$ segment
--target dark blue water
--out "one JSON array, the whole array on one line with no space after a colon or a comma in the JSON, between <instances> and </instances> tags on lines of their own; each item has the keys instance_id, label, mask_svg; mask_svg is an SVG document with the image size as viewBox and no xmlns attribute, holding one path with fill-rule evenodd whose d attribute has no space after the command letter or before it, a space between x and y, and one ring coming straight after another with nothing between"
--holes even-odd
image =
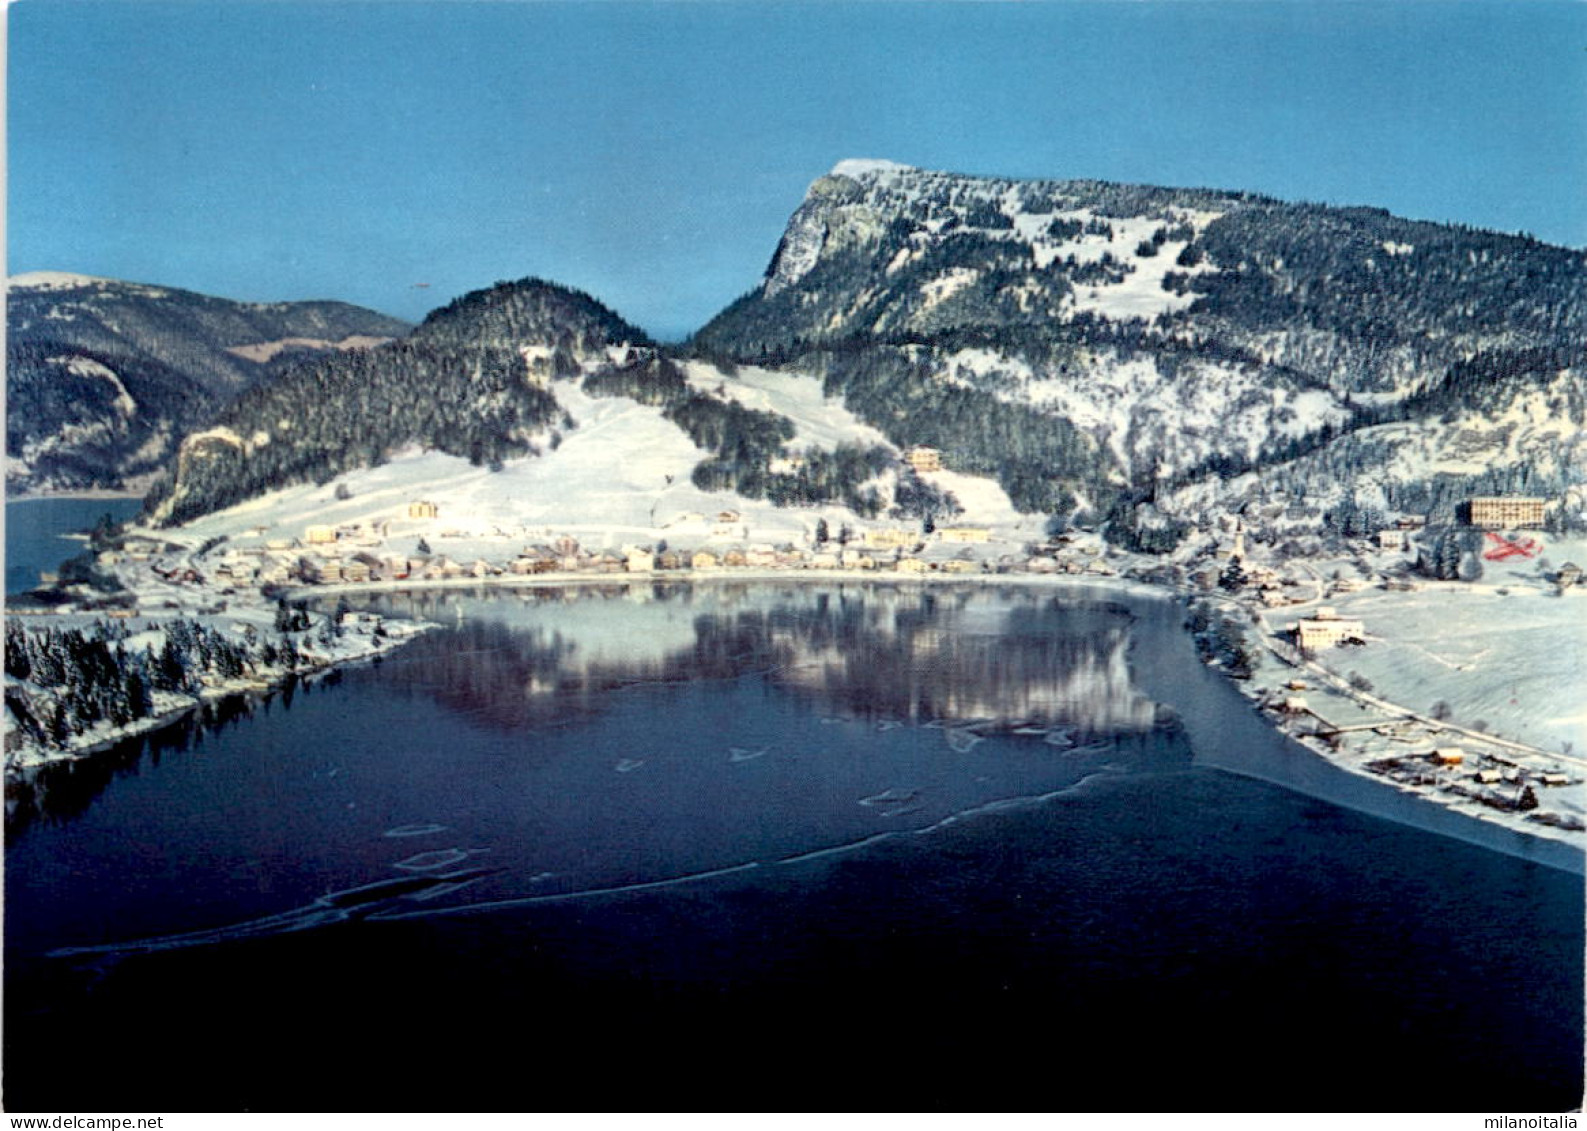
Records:
<instances>
[{"instance_id":1,"label":"dark blue water","mask_svg":"<svg viewBox=\"0 0 1587 1131\"><path fill-rule=\"evenodd\" d=\"M961 1106L1471 1110L1565 1108L1581 1098L1583 904L1580 875L1366 814L1215 766L1274 754L1232 726L1233 754L1206 721L1227 688L1183 667L1164 711L1142 688L1159 684L1182 644L1171 608L1025 592L649 587L599 596L394 598L449 625L384 663L187 733L40 779L8 797L6 1103L14 1109L108 1106L380 1110L611 1106L719 1105L750 1080L773 1105ZM624 1089L591 1096L591 1076Z\"/></svg>"},{"instance_id":2,"label":"dark blue water","mask_svg":"<svg viewBox=\"0 0 1587 1131\"><path fill-rule=\"evenodd\" d=\"M89 531L105 513L118 522L137 514L141 507L141 499L95 499L45 498L7 502L5 510L5 550L6 592L8 596L27 591L40 585L40 572L56 572L61 562L85 552L86 542L65 535Z\"/></svg>"}]
</instances>

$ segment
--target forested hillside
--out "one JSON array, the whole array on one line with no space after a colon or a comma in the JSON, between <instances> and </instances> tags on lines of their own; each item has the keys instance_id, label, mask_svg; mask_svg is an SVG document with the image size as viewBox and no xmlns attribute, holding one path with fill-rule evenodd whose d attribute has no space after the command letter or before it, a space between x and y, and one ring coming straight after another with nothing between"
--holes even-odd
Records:
<instances>
[{"instance_id":1,"label":"forested hillside","mask_svg":"<svg viewBox=\"0 0 1587 1131\"><path fill-rule=\"evenodd\" d=\"M1019 511L1103 526L1134 549L1167 549L1211 512L1245 506L1253 473L1268 495L1281 484L1316 510L1344 514L1435 507L1482 489L1563 495L1583 484L1581 370L1587 333L1587 257L1525 237L1405 220L1376 209L1288 204L1250 194L1073 181L1014 181L927 172L881 162L845 162L816 182L792 219L761 284L706 325L682 351L667 351L589 296L533 278L476 291L439 308L401 342L302 362L223 407L183 445L170 482L155 490L159 516L176 522L291 483L322 482L416 444L491 467L554 449L576 419L558 403L558 385L654 407L705 453L691 474L695 486L794 507L841 502L860 514L951 514L953 502L899 463L896 452L916 444L941 449L951 471L993 477ZM817 379L868 438L795 445L795 427L775 399L743 404L735 392L737 365ZM684 377L683 358L721 375L707 386Z\"/></svg>"},{"instance_id":2,"label":"forested hillside","mask_svg":"<svg viewBox=\"0 0 1587 1131\"><path fill-rule=\"evenodd\" d=\"M149 506L162 520L174 522L227 506L271 489L302 482L323 482L348 469L378 465L395 449L413 443L491 466L559 442L558 428L571 425L548 387L555 378L575 376L587 362L608 360L607 350L648 341L643 333L582 293L529 279L472 293L431 314L408 338L370 349L352 350L304 362L243 394L208 425L184 440L173 474L150 493Z\"/></svg>"},{"instance_id":3,"label":"forested hillside","mask_svg":"<svg viewBox=\"0 0 1587 1131\"><path fill-rule=\"evenodd\" d=\"M930 172L880 162L844 162L815 183L796 212L760 285L703 328L690 345L701 357L791 365L824 376L831 391L900 445L921 442L946 449L955 466L995 474L1017 504L1029 509L1100 516L1179 484L1283 465L1365 427L1420 420L1484 398L1508 404L1517 384L1564 372L1587 339L1587 255L1525 237L1400 219L1378 209L1284 203L1248 194L1071 181L1014 181Z\"/></svg>"},{"instance_id":4,"label":"forested hillside","mask_svg":"<svg viewBox=\"0 0 1587 1131\"><path fill-rule=\"evenodd\" d=\"M339 302L241 303L176 289L58 273L37 273L9 279L7 301L7 483L12 490L123 486L154 471L171 457L182 436L243 390L266 379L297 358L336 349L372 345L407 332L407 323Z\"/></svg>"}]
</instances>

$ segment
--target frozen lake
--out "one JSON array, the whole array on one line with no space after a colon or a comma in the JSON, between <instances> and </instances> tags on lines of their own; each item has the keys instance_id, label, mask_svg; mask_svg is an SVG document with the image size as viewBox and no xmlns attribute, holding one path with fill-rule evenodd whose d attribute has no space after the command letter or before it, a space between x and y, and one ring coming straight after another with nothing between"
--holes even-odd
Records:
<instances>
[{"instance_id":1,"label":"frozen lake","mask_svg":"<svg viewBox=\"0 0 1587 1131\"><path fill-rule=\"evenodd\" d=\"M1227 1100L1218 1068L1237 1063L1308 1105L1325 1079L1338 1100L1436 1111L1431 1075L1461 1079L1463 1109L1566 1107L1581 1095L1582 888L1571 872L1358 811L1403 803L1293 753L1216 677L1193 662L1173 605L1091 591L719 584L389 595L378 606L444 624L381 664L39 779L8 799L6 1101L14 1108L121 1104L368 1108L356 1078L417 1053L427 1067L403 1105L520 1106L523 1066L550 1077L541 1095L578 1106L568 1068L598 1057L668 1104L686 1102L698 1067L734 1074L821 1052L825 1087L926 1073L934 1096L969 1104L996 1074L1001 1097L1039 1106L1057 1055L1074 1079L1064 1105L1118 1106L1108 1088L1131 1063L1154 1062L1133 1102L1181 1107ZM148 1034L84 1070L54 1053L71 1033L132 1031ZM1357 1064L1392 1058L1399 1083L1339 1081L1341 1042ZM1031 1044L1032 1020L1070 1039ZM179 1053L180 1082L158 1068Z\"/></svg>"}]
</instances>

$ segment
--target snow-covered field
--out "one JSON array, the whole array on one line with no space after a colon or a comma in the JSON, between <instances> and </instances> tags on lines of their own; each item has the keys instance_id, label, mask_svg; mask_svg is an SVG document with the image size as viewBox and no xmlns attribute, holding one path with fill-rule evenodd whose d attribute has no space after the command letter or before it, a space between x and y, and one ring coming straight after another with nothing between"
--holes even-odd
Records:
<instances>
[{"instance_id":1,"label":"snow-covered field","mask_svg":"<svg viewBox=\"0 0 1587 1131\"><path fill-rule=\"evenodd\" d=\"M810 446L832 449L843 443L857 443L869 446L892 447L882 432L856 418L840 400L826 399L820 379L811 375L746 366L741 367L729 378L715 365L691 361L687 367L687 380L696 391L710 393L719 388L746 408L783 415L793 421L797 433L789 446L795 450Z\"/></svg>"},{"instance_id":2,"label":"snow-covered field","mask_svg":"<svg viewBox=\"0 0 1587 1131\"><path fill-rule=\"evenodd\" d=\"M740 515L732 524L738 541L776 544L805 541L823 517L835 533L844 524L860 530L867 521L839 504L807 508L780 508L727 491L703 492L691 483L693 468L707 456L656 408L622 398L593 398L571 382L556 385L557 398L578 424L541 455L509 460L496 473L438 452L405 451L379 467L351 472L323 485L288 487L184 525L180 536L193 544L224 535L235 547L303 536L309 525L389 524L391 548L411 553L420 537L455 559L512 557L524 544L567 534L591 550L620 550L624 545L668 542L680 550L706 543L724 511ZM790 452L849 443L890 447L881 433L855 418L840 402L824 399L818 378L747 368L729 380L713 367L695 364L689 369L690 384L707 393L726 383L727 394L750 408L776 408L796 426ZM1040 536L1041 517L1019 514L994 479L945 471L924 478L955 495L965 512L954 521L986 525L1013 539ZM437 503L437 519L408 520L407 505L420 499Z\"/></svg>"},{"instance_id":3,"label":"snow-covered field","mask_svg":"<svg viewBox=\"0 0 1587 1131\"><path fill-rule=\"evenodd\" d=\"M1416 592L1390 592L1374 589L1328 598L1341 617L1363 619L1370 640L1365 646L1331 650L1318 659L1334 671L1359 673L1384 698L1426 714L1447 703L1451 722L1548 749L1587 752L1587 591L1569 591L1563 596L1535 585L1462 584L1431 583Z\"/></svg>"}]
</instances>

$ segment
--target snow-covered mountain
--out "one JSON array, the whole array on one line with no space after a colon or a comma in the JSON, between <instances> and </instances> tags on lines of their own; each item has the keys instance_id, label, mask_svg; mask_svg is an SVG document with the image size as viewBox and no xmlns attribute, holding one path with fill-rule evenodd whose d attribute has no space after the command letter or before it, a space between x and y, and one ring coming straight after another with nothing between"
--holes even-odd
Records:
<instances>
[{"instance_id":1,"label":"snow-covered mountain","mask_svg":"<svg viewBox=\"0 0 1587 1131\"><path fill-rule=\"evenodd\" d=\"M1248 194L1072 181L1016 181L921 171L885 162L847 161L816 181L793 217L761 284L705 326L683 351L667 351L589 296L534 279L502 284L455 300L398 343L321 358L243 396L189 437L159 499L163 519L180 521L300 484L321 484L427 450L503 477L479 498L510 497L516 514L566 522L661 508L834 507L851 516L926 520L963 513L1011 530L1057 516L1105 526L1127 547L1160 551L1213 515L1276 503L1315 518L1332 508L1447 510L1471 492L1516 491L1572 498L1584 482L1582 364L1587 345L1587 256L1520 237L1400 219L1379 210L1282 203ZM899 458L915 444L939 448L950 471L915 470Z\"/></svg>"},{"instance_id":2,"label":"snow-covered mountain","mask_svg":"<svg viewBox=\"0 0 1587 1131\"><path fill-rule=\"evenodd\" d=\"M1072 181L1017 181L924 171L887 162L844 161L815 183L793 217L761 284L702 329L693 345L708 357L783 364L819 374L857 413L899 443L926 442L945 450L952 464L994 473L1022 507L1055 512L1205 476L1280 464L1364 426L1402 417L1412 433L1435 401L1439 412L1542 366L1576 389L1587 326L1587 255L1520 237L1396 218L1381 210L1288 204L1247 194Z\"/></svg>"},{"instance_id":3,"label":"snow-covered mountain","mask_svg":"<svg viewBox=\"0 0 1587 1131\"><path fill-rule=\"evenodd\" d=\"M670 358L641 332L587 295L532 278L468 294L432 314L408 337L374 349L321 358L250 390L183 442L169 481L151 496L158 519L180 522L299 484L322 485L341 475L350 491L373 489L357 472L397 462L408 468L420 452L438 486L457 480L471 515L510 526L531 522L652 528L658 515L721 512L760 499L768 510L780 505L834 506L834 518L951 515L962 509L956 495L974 500L990 521L1020 521L995 485L944 472L926 478L901 463L897 448L825 393L815 376ZM391 484L413 492L422 486L400 470Z\"/></svg>"},{"instance_id":4,"label":"snow-covered mountain","mask_svg":"<svg viewBox=\"0 0 1587 1131\"><path fill-rule=\"evenodd\" d=\"M240 303L182 290L59 272L35 272L7 280L7 485L14 490L125 486L147 476L171 457L182 435L205 420L238 393L297 358L317 352L373 345L408 331L407 323L340 302Z\"/></svg>"}]
</instances>

